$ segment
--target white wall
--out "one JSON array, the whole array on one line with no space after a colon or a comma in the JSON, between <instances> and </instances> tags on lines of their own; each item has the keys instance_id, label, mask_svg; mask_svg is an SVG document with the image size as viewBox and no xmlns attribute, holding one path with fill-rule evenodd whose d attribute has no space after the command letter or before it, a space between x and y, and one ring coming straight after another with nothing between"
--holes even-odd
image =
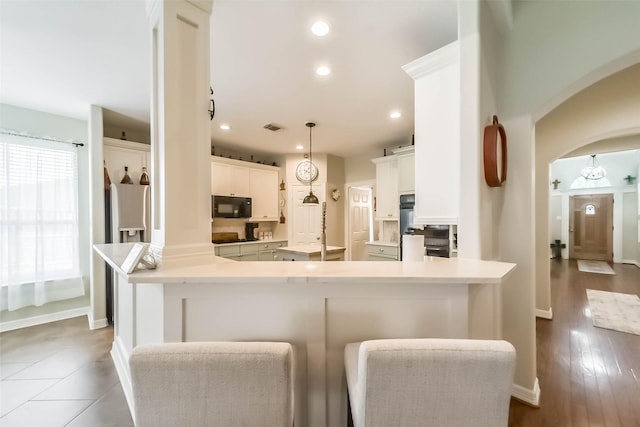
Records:
<instances>
[{"instance_id":1,"label":"white wall","mask_svg":"<svg viewBox=\"0 0 640 427\"><path fill-rule=\"evenodd\" d=\"M461 177L459 225L459 256L515 262L517 266L505 281L502 288L503 315L503 337L514 345L518 353L513 395L530 403L537 404L539 397L536 375L536 360L533 267L533 248L521 244L523 240L533 242L533 229L522 226L533 222L531 194L518 190L523 186L531 186L531 174L517 172L532 170L531 159L532 141L514 146L512 138L531 134L533 127L530 120L510 117L499 109L499 91L503 76L500 64L503 48L500 41L505 38L505 29L496 25L490 6L487 2L472 2L460 1L459 6L459 28L461 75ZM500 122L504 124L508 135L508 172L506 185L499 188L489 188L484 181L482 166L482 142L484 126L489 125L494 114L498 115ZM504 1L502 7L507 7L510 3Z\"/></svg>"},{"instance_id":2,"label":"white wall","mask_svg":"<svg viewBox=\"0 0 640 427\"><path fill-rule=\"evenodd\" d=\"M375 180L376 174L375 164L370 159L381 157L383 156L383 149L370 149L356 156L349 157L344 159L345 181L347 183L353 183L371 180Z\"/></svg>"},{"instance_id":3,"label":"white wall","mask_svg":"<svg viewBox=\"0 0 640 427\"><path fill-rule=\"evenodd\" d=\"M611 183L610 187L633 187L633 185L628 183L624 178L627 176L635 176L638 166L638 160L640 157L640 150L629 150L619 152L596 154L596 160L607 172L606 178ZM558 185L558 190L565 191L569 190L573 181L579 176L581 170L586 166L591 163L591 155L573 157L559 159L551 163L550 172L550 181L557 179L562 182ZM565 123L568 127L576 124L572 120ZM640 134L637 138L639 148L640 146Z\"/></svg>"},{"instance_id":4,"label":"white wall","mask_svg":"<svg viewBox=\"0 0 640 427\"><path fill-rule=\"evenodd\" d=\"M623 196L623 210L622 217L623 226L622 259L624 263L640 263L640 259L638 257L639 238L638 233L638 220L639 216L638 211L638 195L635 191L634 193L625 193Z\"/></svg>"},{"instance_id":5,"label":"white wall","mask_svg":"<svg viewBox=\"0 0 640 427\"><path fill-rule=\"evenodd\" d=\"M64 140L71 139L85 143L84 147L77 147L78 171L78 185L80 266L85 286L85 296L72 299L48 303L39 307L27 307L14 311L0 311L0 322L21 321L39 316L54 316L58 313L85 308L89 305L89 258L91 251L89 240L89 189L88 176L89 172L88 155L88 142L87 123L84 121L8 105L0 103L0 127L10 130L28 133L35 136L47 136Z\"/></svg>"},{"instance_id":6,"label":"white wall","mask_svg":"<svg viewBox=\"0 0 640 427\"><path fill-rule=\"evenodd\" d=\"M345 182L345 174L344 159L333 155L327 155L327 184L326 188L327 214L326 223L327 245L334 246L345 246L344 236L345 224L344 214L345 206L345 197L341 197L338 201L334 201L331 196L332 190L337 188L343 195L345 192L344 188Z\"/></svg>"}]
</instances>

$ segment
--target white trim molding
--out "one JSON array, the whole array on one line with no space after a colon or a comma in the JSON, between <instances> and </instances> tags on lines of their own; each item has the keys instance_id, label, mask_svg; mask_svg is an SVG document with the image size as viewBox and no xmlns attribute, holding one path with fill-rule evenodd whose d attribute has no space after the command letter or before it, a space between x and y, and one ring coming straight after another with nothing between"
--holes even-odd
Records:
<instances>
[{"instance_id":1,"label":"white trim molding","mask_svg":"<svg viewBox=\"0 0 640 427\"><path fill-rule=\"evenodd\" d=\"M540 390L538 378L536 376L533 389L527 389L519 385L515 384L512 385L512 389L511 396L519 400L535 407L539 407L540 399Z\"/></svg>"},{"instance_id":2,"label":"white trim molding","mask_svg":"<svg viewBox=\"0 0 640 427\"><path fill-rule=\"evenodd\" d=\"M107 318L105 318L94 320L90 318L89 319L89 326L91 330L93 330L107 327L108 326L108 322Z\"/></svg>"},{"instance_id":3,"label":"white trim molding","mask_svg":"<svg viewBox=\"0 0 640 427\"><path fill-rule=\"evenodd\" d=\"M459 55L459 41L455 41L434 51L403 66L402 69L411 77L415 80L432 73L443 68L457 63Z\"/></svg>"},{"instance_id":4,"label":"white trim molding","mask_svg":"<svg viewBox=\"0 0 640 427\"><path fill-rule=\"evenodd\" d=\"M4 332L48 323L87 315L90 307L81 307L79 308L73 309L47 314L41 315L10 321L0 323L0 332Z\"/></svg>"},{"instance_id":5,"label":"white trim molding","mask_svg":"<svg viewBox=\"0 0 640 427\"><path fill-rule=\"evenodd\" d=\"M548 310L536 309L536 317L541 318L547 319L551 320L553 317L552 310L551 306Z\"/></svg>"},{"instance_id":6,"label":"white trim molding","mask_svg":"<svg viewBox=\"0 0 640 427\"><path fill-rule=\"evenodd\" d=\"M126 351L125 346L120 337L115 337L111 352L112 359L118 375L132 417L135 421L135 410L130 372L129 368L127 351Z\"/></svg>"}]
</instances>

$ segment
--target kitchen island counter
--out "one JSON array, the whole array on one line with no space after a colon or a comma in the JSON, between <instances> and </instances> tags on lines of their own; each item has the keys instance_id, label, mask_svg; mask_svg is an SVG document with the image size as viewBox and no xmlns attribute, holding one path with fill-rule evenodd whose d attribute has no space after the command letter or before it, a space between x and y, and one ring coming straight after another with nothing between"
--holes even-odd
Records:
<instances>
[{"instance_id":1,"label":"kitchen island counter","mask_svg":"<svg viewBox=\"0 0 640 427\"><path fill-rule=\"evenodd\" d=\"M439 337L462 338L502 338L501 285L514 268L514 264L476 260L436 258L415 262L384 263L363 261L357 262L237 262L213 256L162 264L155 270L140 270L128 275L119 267L133 244L95 245L95 250L116 270L113 357L129 406L133 406L128 359L134 347L146 343L208 341L285 341L293 344L296 361L295 425L303 427L345 427L347 402L343 358L345 344L366 339Z\"/></svg>"},{"instance_id":2,"label":"kitchen island counter","mask_svg":"<svg viewBox=\"0 0 640 427\"><path fill-rule=\"evenodd\" d=\"M318 244L310 244L306 245L291 246L279 248L276 252L276 256L278 260L289 261L321 261L321 246ZM327 246L326 249L326 261L344 261L344 257L345 247Z\"/></svg>"}]
</instances>

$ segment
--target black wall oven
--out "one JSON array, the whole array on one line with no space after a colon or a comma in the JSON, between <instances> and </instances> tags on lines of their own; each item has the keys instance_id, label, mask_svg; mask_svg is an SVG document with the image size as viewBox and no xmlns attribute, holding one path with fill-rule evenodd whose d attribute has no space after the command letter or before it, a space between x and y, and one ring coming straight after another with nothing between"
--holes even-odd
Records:
<instances>
[{"instance_id":1,"label":"black wall oven","mask_svg":"<svg viewBox=\"0 0 640 427\"><path fill-rule=\"evenodd\" d=\"M212 195L212 218L250 218L252 215L252 199L247 197L236 197Z\"/></svg>"}]
</instances>

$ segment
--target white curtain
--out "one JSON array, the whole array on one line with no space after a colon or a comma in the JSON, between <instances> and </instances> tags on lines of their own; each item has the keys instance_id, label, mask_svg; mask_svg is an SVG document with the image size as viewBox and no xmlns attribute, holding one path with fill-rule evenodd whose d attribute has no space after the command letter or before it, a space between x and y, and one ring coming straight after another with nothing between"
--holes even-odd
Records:
<instances>
[{"instance_id":1,"label":"white curtain","mask_svg":"<svg viewBox=\"0 0 640 427\"><path fill-rule=\"evenodd\" d=\"M76 148L70 144L20 136L0 134L0 310L13 310L32 305L39 306L48 302L77 297L84 294L84 286L79 267L78 241L77 172Z\"/></svg>"}]
</instances>

